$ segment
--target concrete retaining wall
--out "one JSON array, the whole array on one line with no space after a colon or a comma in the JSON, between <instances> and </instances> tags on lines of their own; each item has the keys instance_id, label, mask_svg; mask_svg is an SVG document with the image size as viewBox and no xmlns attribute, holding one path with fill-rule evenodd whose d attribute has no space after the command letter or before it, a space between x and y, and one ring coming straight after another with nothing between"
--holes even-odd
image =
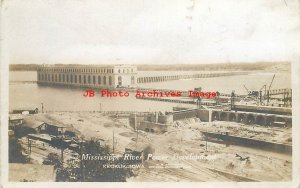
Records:
<instances>
[{"instance_id":1,"label":"concrete retaining wall","mask_svg":"<svg viewBox=\"0 0 300 188\"><path fill-rule=\"evenodd\" d=\"M158 115L158 123L165 124L169 124L169 125L173 123L173 115Z\"/></svg>"},{"instance_id":2,"label":"concrete retaining wall","mask_svg":"<svg viewBox=\"0 0 300 188\"><path fill-rule=\"evenodd\" d=\"M173 107L173 111L177 111L188 110L190 108L184 107Z\"/></svg>"},{"instance_id":3,"label":"concrete retaining wall","mask_svg":"<svg viewBox=\"0 0 300 188\"><path fill-rule=\"evenodd\" d=\"M151 122L156 124L160 124L171 125L173 122L173 115L171 114L163 115L156 113L154 114L137 115L131 114L129 117L129 123L131 127L135 128L135 119L136 117L137 125L141 122Z\"/></svg>"},{"instance_id":4,"label":"concrete retaining wall","mask_svg":"<svg viewBox=\"0 0 300 188\"><path fill-rule=\"evenodd\" d=\"M194 109L190 110L184 110L176 112L173 112L173 119L174 121L188 118L193 118L197 117L198 118L202 121L204 122L208 122L209 120L209 110L201 109Z\"/></svg>"},{"instance_id":5,"label":"concrete retaining wall","mask_svg":"<svg viewBox=\"0 0 300 188\"><path fill-rule=\"evenodd\" d=\"M203 122L209 122L209 117L210 113L209 115L209 110L203 110L199 109L198 111L197 109L197 117Z\"/></svg>"},{"instance_id":6,"label":"concrete retaining wall","mask_svg":"<svg viewBox=\"0 0 300 188\"><path fill-rule=\"evenodd\" d=\"M271 114L258 113L250 112L245 112L225 111L219 111L213 110L212 113L212 121L223 121L236 122L250 125L254 124L266 126L276 126L281 127L288 126L292 126L292 117L290 116Z\"/></svg>"},{"instance_id":7,"label":"concrete retaining wall","mask_svg":"<svg viewBox=\"0 0 300 188\"><path fill-rule=\"evenodd\" d=\"M173 120L175 121L183 119L190 118L198 117L198 109L193 109L191 110L183 110L178 112L174 112L173 115Z\"/></svg>"},{"instance_id":8,"label":"concrete retaining wall","mask_svg":"<svg viewBox=\"0 0 300 188\"><path fill-rule=\"evenodd\" d=\"M168 128L169 125L157 123L145 121L141 122L140 122L138 126L138 129L141 130L148 132L157 133L162 133L167 132Z\"/></svg>"},{"instance_id":9,"label":"concrete retaining wall","mask_svg":"<svg viewBox=\"0 0 300 188\"><path fill-rule=\"evenodd\" d=\"M201 131L207 138L207 140L212 141L211 138L214 139L214 138L222 140L227 144L241 145L245 146L258 148L268 150L275 151L281 153L286 153L291 154L292 152L292 146L290 145L279 143L270 142L261 140L257 140L249 138L234 136L229 135L229 133L225 134L210 132Z\"/></svg>"}]
</instances>

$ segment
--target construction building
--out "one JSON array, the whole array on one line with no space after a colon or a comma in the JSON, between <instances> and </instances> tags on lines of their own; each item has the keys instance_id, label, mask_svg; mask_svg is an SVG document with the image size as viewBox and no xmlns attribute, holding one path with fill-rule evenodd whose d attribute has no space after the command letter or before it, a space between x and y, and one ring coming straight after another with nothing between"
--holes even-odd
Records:
<instances>
[{"instance_id":1,"label":"construction building","mask_svg":"<svg viewBox=\"0 0 300 188\"><path fill-rule=\"evenodd\" d=\"M137 67L133 65L41 65L37 71L37 76L38 84L54 85L75 86L79 87L100 88L109 88L128 87L132 87L136 86L137 82Z\"/></svg>"}]
</instances>

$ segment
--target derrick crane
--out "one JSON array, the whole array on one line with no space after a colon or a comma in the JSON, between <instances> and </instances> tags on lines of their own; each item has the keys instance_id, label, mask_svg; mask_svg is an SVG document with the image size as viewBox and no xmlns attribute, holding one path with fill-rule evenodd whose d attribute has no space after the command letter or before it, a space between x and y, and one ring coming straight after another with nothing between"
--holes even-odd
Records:
<instances>
[{"instance_id":1,"label":"derrick crane","mask_svg":"<svg viewBox=\"0 0 300 188\"><path fill-rule=\"evenodd\" d=\"M266 85L267 84L263 85L259 91L262 91L264 88L264 96L266 93Z\"/></svg>"},{"instance_id":2,"label":"derrick crane","mask_svg":"<svg viewBox=\"0 0 300 188\"><path fill-rule=\"evenodd\" d=\"M274 74L271 82L268 89L267 94L267 105L269 105L270 93L270 89L274 80L275 76L275 74Z\"/></svg>"},{"instance_id":3,"label":"derrick crane","mask_svg":"<svg viewBox=\"0 0 300 188\"><path fill-rule=\"evenodd\" d=\"M247 92L248 95L249 93L249 91L245 85L243 85Z\"/></svg>"},{"instance_id":4,"label":"derrick crane","mask_svg":"<svg viewBox=\"0 0 300 188\"><path fill-rule=\"evenodd\" d=\"M271 82L269 86L269 90L268 88L269 91L271 87L275 77L275 74L274 74Z\"/></svg>"},{"instance_id":5,"label":"derrick crane","mask_svg":"<svg viewBox=\"0 0 300 188\"><path fill-rule=\"evenodd\" d=\"M266 84L264 85L260 88L259 93L260 104L262 104L262 100L265 99L266 93ZM263 91L262 90L264 89L264 94L262 94Z\"/></svg>"}]
</instances>

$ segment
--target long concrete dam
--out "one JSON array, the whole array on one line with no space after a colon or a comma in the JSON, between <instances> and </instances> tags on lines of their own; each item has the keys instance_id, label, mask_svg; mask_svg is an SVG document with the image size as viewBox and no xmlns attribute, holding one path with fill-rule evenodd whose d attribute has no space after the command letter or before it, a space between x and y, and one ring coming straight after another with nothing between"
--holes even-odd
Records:
<instances>
[{"instance_id":1,"label":"long concrete dam","mask_svg":"<svg viewBox=\"0 0 300 188\"><path fill-rule=\"evenodd\" d=\"M229 72L207 73L202 73L180 74L180 73L172 75L148 76L139 76L138 73L137 67L133 65L41 65L37 70L37 84L56 85L81 87L96 88L122 88L137 87L141 83L159 82L175 80L184 79L189 79L206 78L226 76L243 75L248 74L248 72Z\"/></svg>"},{"instance_id":2,"label":"long concrete dam","mask_svg":"<svg viewBox=\"0 0 300 188\"><path fill-rule=\"evenodd\" d=\"M169 81L173 80L188 79L206 78L219 77L226 76L245 75L249 73L247 72L223 72L221 73L204 73L180 75L161 76L148 76L138 77L137 79L137 83L143 83L160 82Z\"/></svg>"}]
</instances>

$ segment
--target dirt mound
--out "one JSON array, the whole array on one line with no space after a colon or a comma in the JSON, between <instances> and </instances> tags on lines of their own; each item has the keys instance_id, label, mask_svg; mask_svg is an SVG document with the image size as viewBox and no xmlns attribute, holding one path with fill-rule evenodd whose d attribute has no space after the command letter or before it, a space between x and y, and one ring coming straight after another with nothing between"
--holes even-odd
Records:
<instances>
[{"instance_id":1,"label":"dirt mound","mask_svg":"<svg viewBox=\"0 0 300 188\"><path fill-rule=\"evenodd\" d=\"M191 124L199 123L201 122L199 118L186 118L186 119L175 121L174 120L173 127L184 127L188 125L193 125Z\"/></svg>"}]
</instances>

